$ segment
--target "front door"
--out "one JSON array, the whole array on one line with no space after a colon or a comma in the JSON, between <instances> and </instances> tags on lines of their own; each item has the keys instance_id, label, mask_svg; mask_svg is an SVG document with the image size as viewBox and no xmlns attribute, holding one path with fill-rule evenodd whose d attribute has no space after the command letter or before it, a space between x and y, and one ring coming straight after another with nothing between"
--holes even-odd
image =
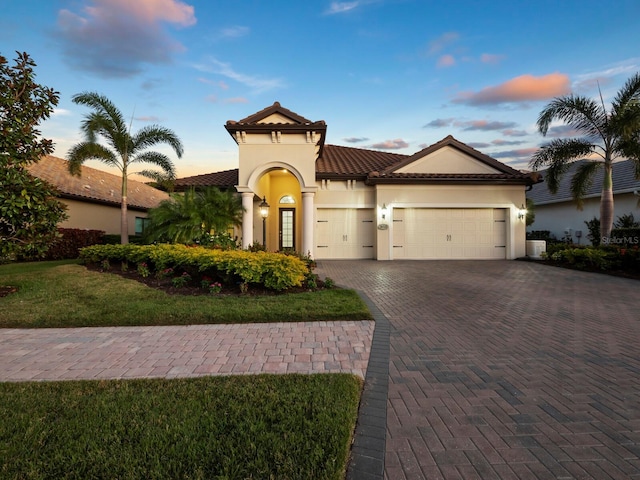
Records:
<instances>
[{"instance_id":1,"label":"front door","mask_svg":"<svg viewBox=\"0 0 640 480\"><path fill-rule=\"evenodd\" d=\"M287 249L291 250L295 250L295 208L279 208L279 250L283 250Z\"/></svg>"}]
</instances>

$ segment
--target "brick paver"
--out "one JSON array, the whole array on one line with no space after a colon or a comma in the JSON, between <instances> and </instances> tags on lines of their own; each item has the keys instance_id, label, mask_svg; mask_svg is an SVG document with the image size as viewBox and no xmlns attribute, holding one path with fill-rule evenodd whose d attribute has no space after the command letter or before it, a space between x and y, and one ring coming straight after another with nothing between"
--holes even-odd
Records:
<instances>
[{"instance_id":1,"label":"brick paver","mask_svg":"<svg viewBox=\"0 0 640 480\"><path fill-rule=\"evenodd\" d=\"M640 479L640 282L598 274L579 272L519 261L427 261L423 262L321 261L317 273L366 293L390 321L390 353L386 440L385 477L389 479L578 479Z\"/></svg>"},{"instance_id":2,"label":"brick paver","mask_svg":"<svg viewBox=\"0 0 640 480\"><path fill-rule=\"evenodd\" d=\"M308 322L150 327L113 327L50 329L0 329L0 381L60 380L77 379L111 379L145 377L159 377L168 378L216 375L275 373L320 373L349 372L365 378L374 327L373 321L340 321L336 322Z\"/></svg>"}]
</instances>

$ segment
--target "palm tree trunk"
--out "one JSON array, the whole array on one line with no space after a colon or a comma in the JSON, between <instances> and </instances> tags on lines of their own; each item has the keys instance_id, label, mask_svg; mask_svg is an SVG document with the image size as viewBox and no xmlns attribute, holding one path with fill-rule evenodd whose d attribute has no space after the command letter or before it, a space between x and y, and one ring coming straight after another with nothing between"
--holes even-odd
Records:
<instances>
[{"instance_id":1,"label":"palm tree trunk","mask_svg":"<svg viewBox=\"0 0 640 480\"><path fill-rule=\"evenodd\" d=\"M121 214L121 244L128 244L129 240L128 229L127 202L127 175L126 170L123 170L122 187Z\"/></svg>"},{"instance_id":2,"label":"palm tree trunk","mask_svg":"<svg viewBox=\"0 0 640 480\"><path fill-rule=\"evenodd\" d=\"M612 187L612 165L610 161L605 163L604 168L604 172L603 187L601 195L600 208L600 230L601 240L603 244L607 243L610 237L613 224L614 210L614 203Z\"/></svg>"}]
</instances>

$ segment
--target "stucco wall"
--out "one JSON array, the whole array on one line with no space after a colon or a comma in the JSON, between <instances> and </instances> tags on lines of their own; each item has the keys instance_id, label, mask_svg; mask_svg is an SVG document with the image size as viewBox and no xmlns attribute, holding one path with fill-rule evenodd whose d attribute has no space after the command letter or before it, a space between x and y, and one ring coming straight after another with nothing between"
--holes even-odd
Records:
<instances>
[{"instance_id":1,"label":"stucco wall","mask_svg":"<svg viewBox=\"0 0 640 480\"><path fill-rule=\"evenodd\" d=\"M565 235L565 230L574 243L588 244L592 243L587 239L588 231L585 221L591 220L595 217L600 218L600 198L585 199L583 211L578 210L573 202L565 202L535 206L535 222L527 228L528 231L539 230L548 230L558 239L562 239ZM637 205L639 198L631 193L614 195L614 222L621 215L633 213L635 218L640 220L640 210ZM582 231L582 237L578 238L576 231Z\"/></svg>"},{"instance_id":2,"label":"stucco wall","mask_svg":"<svg viewBox=\"0 0 640 480\"><path fill-rule=\"evenodd\" d=\"M102 230L109 234L120 234L120 217L121 211L119 206L110 206L84 202L68 199L63 199L60 201L67 206L67 213L69 217L66 221L62 222L59 226L63 228L72 228L83 229ZM129 209L127 213L128 215L128 226L130 235L135 234L135 218L138 217L146 218L148 213Z\"/></svg>"}]
</instances>

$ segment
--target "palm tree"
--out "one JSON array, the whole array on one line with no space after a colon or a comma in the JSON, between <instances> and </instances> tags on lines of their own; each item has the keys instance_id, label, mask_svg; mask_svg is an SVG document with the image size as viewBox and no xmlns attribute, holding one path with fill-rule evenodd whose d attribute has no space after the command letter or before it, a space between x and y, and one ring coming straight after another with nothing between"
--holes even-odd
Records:
<instances>
[{"instance_id":1,"label":"palm tree","mask_svg":"<svg viewBox=\"0 0 640 480\"><path fill-rule=\"evenodd\" d=\"M553 99L541 112L537 121L538 130L545 136L553 120L560 120L585 136L581 138L556 139L544 145L533 155L530 166L534 171L547 166L546 180L552 193L556 193L562 176L574 161L589 157L578 165L571 181L571 191L578 208L582 208L584 194L592 184L594 175L600 168L604 169L603 182L600 205L600 227L601 239L610 237L613 222L614 210L612 175L612 163L617 157L626 156L636 162L636 177L640 178L640 97L640 72L628 80L618 92L611 104L611 108L608 112L601 97L599 102L593 99L573 94Z\"/></svg>"},{"instance_id":2,"label":"palm tree","mask_svg":"<svg viewBox=\"0 0 640 480\"><path fill-rule=\"evenodd\" d=\"M73 103L88 106L94 110L85 117L80 127L86 139L72 147L68 154L70 174L80 175L80 166L87 160L94 159L99 160L110 166L118 168L122 175L121 226L121 244L128 244L127 197L127 178L130 166L136 163L147 163L159 167L167 178L175 179L175 170L172 161L164 154L146 149L161 143L167 143L180 159L183 153L183 146L176 134L170 129L156 125L148 125L132 136L122 114L108 98L95 92L85 92L72 96ZM146 170L136 173L154 179L157 172ZM99 138L107 142L108 147L98 143Z\"/></svg>"},{"instance_id":3,"label":"palm tree","mask_svg":"<svg viewBox=\"0 0 640 480\"><path fill-rule=\"evenodd\" d=\"M146 239L152 241L168 241L174 243L182 243L203 242L207 235L225 233L229 227L241 224L243 208L239 197L228 191L223 192L214 187L198 190L190 189L183 193L172 194L170 199L162 201L159 206L149 211L149 224L145 230Z\"/></svg>"}]
</instances>

